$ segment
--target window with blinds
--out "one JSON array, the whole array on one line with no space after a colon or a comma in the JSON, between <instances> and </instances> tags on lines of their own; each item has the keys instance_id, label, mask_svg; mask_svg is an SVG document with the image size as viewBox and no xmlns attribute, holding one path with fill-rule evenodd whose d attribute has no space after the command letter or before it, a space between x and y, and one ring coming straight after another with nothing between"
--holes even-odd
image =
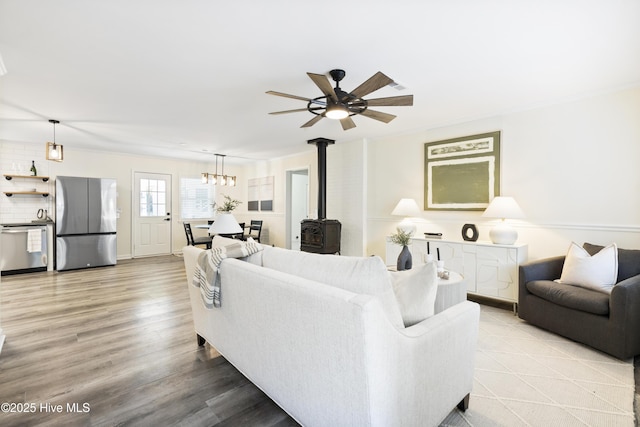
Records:
<instances>
[{"instance_id":1,"label":"window with blinds","mask_svg":"<svg viewBox=\"0 0 640 427\"><path fill-rule=\"evenodd\" d=\"M214 212L212 205L215 200L215 186L211 184L203 184L200 178L192 178L182 177L180 180L180 199L181 219L209 219L213 218Z\"/></svg>"}]
</instances>

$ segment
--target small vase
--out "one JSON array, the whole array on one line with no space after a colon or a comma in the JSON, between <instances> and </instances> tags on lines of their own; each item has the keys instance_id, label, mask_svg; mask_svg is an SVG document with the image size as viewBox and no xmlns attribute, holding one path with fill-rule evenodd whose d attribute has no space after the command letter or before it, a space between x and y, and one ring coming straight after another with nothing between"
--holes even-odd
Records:
<instances>
[{"instance_id":1,"label":"small vase","mask_svg":"<svg viewBox=\"0 0 640 427\"><path fill-rule=\"evenodd\" d=\"M403 246L403 247L398 257L397 262L397 271L408 270L412 268L412 256L409 250L408 246Z\"/></svg>"}]
</instances>

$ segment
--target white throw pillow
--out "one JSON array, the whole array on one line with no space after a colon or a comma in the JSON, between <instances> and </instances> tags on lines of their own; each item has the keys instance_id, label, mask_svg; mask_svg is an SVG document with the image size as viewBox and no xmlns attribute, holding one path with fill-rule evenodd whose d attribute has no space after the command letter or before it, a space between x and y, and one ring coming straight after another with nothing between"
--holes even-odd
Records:
<instances>
[{"instance_id":1,"label":"white throw pillow","mask_svg":"<svg viewBox=\"0 0 640 427\"><path fill-rule=\"evenodd\" d=\"M617 281L618 267L618 254L617 247L615 243L605 247L592 256L583 248L574 242L572 242L564 262L561 278L555 281L559 283L570 284L587 288L606 293L610 293Z\"/></svg>"},{"instance_id":2,"label":"white throw pillow","mask_svg":"<svg viewBox=\"0 0 640 427\"><path fill-rule=\"evenodd\" d=\"M397 299L402 317L405 327L418 323L427 318L433 316L438 284L437 267L435 262L431 262L417 266L410 270L406 270L398 272L390 272L393 289Z\"/></svg>"}]
</instances>

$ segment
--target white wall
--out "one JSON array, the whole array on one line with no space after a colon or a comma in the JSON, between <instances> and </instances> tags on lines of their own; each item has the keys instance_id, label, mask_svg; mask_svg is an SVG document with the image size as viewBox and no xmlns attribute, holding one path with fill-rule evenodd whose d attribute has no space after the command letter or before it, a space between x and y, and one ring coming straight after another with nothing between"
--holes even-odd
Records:
<instances>
[{"instance_id":1,"label":"white wall","mask_svg":"<svg viewBox=\"0 0 640 427\"><path fill-rule=\"evenodd\" d=\"M263 237L260 242L281 247L287 247L286 238L287 234L286 225L286 205L285 201L286 191L286 171L290 170L309 169L309 211L311 216L317 214L317 164L315 147L301 145L301 154L267 161L259 161L242 167L241 176L238 181L238 196L243 202L233 214L239 222L243 221L248 224L251 219L258 220L263 220ZM248 197L248 179L267 177L274 176L274 196L273 211L269 212L260 211L256 212L247 210L246 202ZM304 140L301 144L305 144Z\"/></svg>"},{"instance_id":2,"label":"white wall","mask_svg":"<svg viewBox=\"0 0 640 427\"><path fill-rule=\"evenodd\" d=\"M366 190L367 180L367 142L362 140L347 143L337 142L327 148L327 218L340 220L341 224L341 254L352 256L366 256L366 225L367 194Z\"/></svg>"},{"instance_id":3,"label":"white wall","mask_svg":"<svg viewBox=\"0 0 640 427\"><path fill-rule=\"evenodd\" d=\"M391 234L400 220L389 215L398 200L404 197L415 198L422 207L424 182L424 143L473 134L501 130L501 194L515 197L528 218L515 223L519 232L519 243L529 244L529 260L565 253L570 241L606 244L615 241L620 247L640 248L640 169L640 88L632 88L576 101L448 126L393 138L372 141L369 146L368 213L368 253L384 256L384 236ZM481 216L481 212L424 211L418 223L418 235L425 231L443 232L445 239L460 239L462 225L467 222L478 224L481 240L487 240L491 222Z\"/></svg>"},{"instance_id":4,"label":"white wall","mask_svg":"<svg viewBox=\"0 0 640 427\"><path fill-rule=\"evenodd\" d=\"M30 184L32 180L22 180L13 183L3 179L0 189L13 185L18 186L36 185L43 191L47 189L52 194L47 198L36 196L14 196L9 198L2 194L0 198L0 223L11 222L27 222L35 219L38 208L47 209L54 219L55 196L55 176L79 176L113 178L117 180L117 206L120 211L120 217L117 222L117 259L124 259L132 257L132 196L133 172L165 173L172 175L172 252L179 252L186 243L183 226L180 220L179 197L180 177L200 178L200 173L213 170L213 163L184 161L166 158L160 158L78 150L65 146L65 160L59 163L45 160L45 144L20 144L0 141L0 167L4 173L12 173L13 163L27 164L29 169L33 158L38 169L38 174L50 176L51 180L47 183ZM219 187L217 198L220 202L224 193L238 199L239 188ZM242 180L241 171L229 165L225 165L225 173L239 176ZM203 230L194 233L207 233Z\"/></svg>"},{"instance_id":5,"label":"white wall","mask_svg":"<svg viewBox=\"0 0 640 427\"><path fill-rule=\"evenodd\" d=\"M571 241L606 244L615 241L620 247L640 248L640 170L640 88L633 88L562 104L544 107L392 137L366 141L338 142L327 149L328 184L327 215L343 223L343 255L385 255L385 236L393 233L400 219L389 215L399 198L410 197L423 204L424 178L424 143L444 139L498 130L502 131L501 194L515 196L527 216L526 220L515 222L519 232L519 243L529 244L529 259L535 259L564 253ZM44 143L29 145L0 142L0 166L4 173L11 173L12 163L35 160L40 174L115 177L118 182L118 207L123 210L118 225L118 258L131 257L131 188L133 171L168 173L173 176L174 196L173 251L180 251L185 242L182 224L178 222L178 188L180 175L196 177L205 170L213 171L213 162L204 163L75 150L65 146L65 162L57 163L44 161ZM265 243L286 247L286 170L309 168L309 211L314 218L317 211L317 149L301 140L301 154L242 166L227 163L224 171L238 177L238 187L218 187L218 202L224 193L244 202L234 213L239 222L263 219L266 232ZM459 239L462 225L470 222L478 225L481 240L487 240L491 222L481 217L481 212L424 211L418 223L418 232L439 231L448 239ZM16 222L34 219L38 208L46 208L53 213L53 198L10 198L0 195L0 222ZM247 212L247 179L275 176L274 212Z\"/></svg>"},{"instance_id":6,"label":"white wall","mask_svg":"<svg viewBox=\"0 0 640 427\"><path fill-rule=\"evenodd\" d=\"M341 254L346 255L361 256L366 254L366 190L367 165L366 140L346 143L339 142L327 147L327 199L326 211L328 219L338 219L342 225ZM317 218L318 192L317 147L309 145L305 152L299 155L257 163L245 167L244 176L248 179L274 175L276 188L273 213L257 212L247 213L242 205L235 218L254 219L262 219L268 229L269 238L267 243L286 248L286 205L285 201L286 187L286 171L309 168L309 213L311 218ZM245 188L247 183L241 181L240 186ZM246 201L246 191L242 198Z\"/></svg>"}]
</instances>

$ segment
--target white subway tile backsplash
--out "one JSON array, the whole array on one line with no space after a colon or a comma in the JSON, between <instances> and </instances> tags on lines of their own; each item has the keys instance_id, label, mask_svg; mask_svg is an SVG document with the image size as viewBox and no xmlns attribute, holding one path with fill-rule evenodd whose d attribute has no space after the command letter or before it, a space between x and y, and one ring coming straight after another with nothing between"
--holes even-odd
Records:
<instances>
[{"instance_id":1,"label":"white subway tile backsplash","mask_svg":"<svg viewBox=\"0 0 640 427\"><path fill-rule=\"evenodd\" d=\"M0 180L0 223L29 222L37 218L38 209L45 209L53 213L53 179L46 182L37 179L15 178L8 180L3 175L31 175L30 169L33 160L39 176L49 176L50 167L45 157L45 151L44 144L25 144L0 142L0 171L3 176ZM17 191L33 190L51 193L47 198L40 195L21 195L15 194L9 198L4 192Z\"/></svg>"}]
</instances>

